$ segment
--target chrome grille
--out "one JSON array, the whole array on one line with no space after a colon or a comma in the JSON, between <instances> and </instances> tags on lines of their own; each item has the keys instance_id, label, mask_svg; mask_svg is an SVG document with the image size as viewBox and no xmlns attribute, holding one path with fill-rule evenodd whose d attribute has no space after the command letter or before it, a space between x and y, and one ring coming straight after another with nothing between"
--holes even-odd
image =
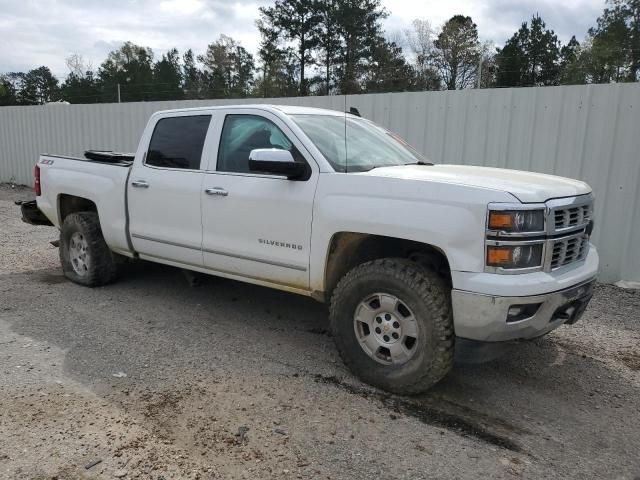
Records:
<instances>
[{"instance_id":1,"label":"chrome grille","mask_svg":"<svg viewBox=\"0 0 640 480\"><path fill-rule=\"evenodd\" d=\"M588 203L583 205L567 207L568 208L558 208L553 211L554 229L557 232L565 229L582 226L588 224L591 219L592 213L592 203Z\"/></svg>"},{"instance_id":2,"label":"chrome grille","mask_svg":"<svg viewBox=\"0 0 640 480\"><path fill-rule=\"evenodd\" d=\"M553 241L551 260L551 271L577 261L583 260L587 256L589 245L589 237L585 234L562 238Z\"/></svg>"},{"instance_id":3,"label":"chrome grille","mask_svg":"<svg viewBox=\"0 0 640 480\"><path fill-rule=\"evenodd\" d=\"M487 216L487 228L485 246L513 246L543 244L543 253L542 260L539 266L521 269L496 267L485 265L485 272L506 274L527 273L538 271L550 272L575 263L586 260L589 253L589 240L593 227L594 210L593 205L593 195L590 193L573 197L563 197L550 199L543 203L513 204L498 203L489 205L489 212L493 210L523 210L527 211L545 209L544 232L497 232L489 229L489 213Z\"/></svg>"}]
</instances>

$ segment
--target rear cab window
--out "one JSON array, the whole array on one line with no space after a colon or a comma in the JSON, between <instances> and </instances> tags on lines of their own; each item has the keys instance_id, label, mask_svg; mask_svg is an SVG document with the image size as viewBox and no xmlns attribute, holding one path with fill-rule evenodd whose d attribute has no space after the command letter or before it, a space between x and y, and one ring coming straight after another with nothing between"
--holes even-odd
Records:
<instances>
[{"instance_id":1,"label":"rear cab window","mask_svg":"<svg viewBox=\"0 0 640 480\"><path fill-rule=\"evenodd\" d=\"M163 118L156 123L150 142L145 162L147 166L162 168L196 170L200 169L202 154L212 115L194 115Z\"/></svg>"}]
</instances>

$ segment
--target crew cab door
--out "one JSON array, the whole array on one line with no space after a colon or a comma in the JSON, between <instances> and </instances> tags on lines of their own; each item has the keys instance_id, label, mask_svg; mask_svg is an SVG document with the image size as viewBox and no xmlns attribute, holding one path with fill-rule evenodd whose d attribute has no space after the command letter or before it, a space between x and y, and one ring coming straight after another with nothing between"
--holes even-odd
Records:
<instances>
[{"instance_id":1,"label":"crew cab door","mask_svg":"<svg viewBox=\"0 0 640 480\"><path fill-rule=\"evenodd\" d=\"M232 109L222 112L225 118L218 122L217 132L218 142L215 156L211 157L209 169L205 172L202 193L203 256L205 266L220 272L305 289L309 288L309 258L313 200L318 177L318 166L285 123L272 113L257 109ZM308 176L307 180L292 180L276 175L254 173L249 170L249 152L258 148L281 148L291 151L295 160L308 164Z\"/></svg>"},{"instance_id":2,"label":"crew cab door","mask_svg":"<svg viewBox=\"0 0 640 480\"><path fill-rule=\"evenodd\" d=\"M202 267L202 251L201 196L204 171L200 162L208 149L207 136L212 120L212 114L195 114L185 112L159 118L147 139L148 149L134 163L127 186L130 236L135 250L144 258L165 262L176 262Z\"/></svg>"}]
</instances>

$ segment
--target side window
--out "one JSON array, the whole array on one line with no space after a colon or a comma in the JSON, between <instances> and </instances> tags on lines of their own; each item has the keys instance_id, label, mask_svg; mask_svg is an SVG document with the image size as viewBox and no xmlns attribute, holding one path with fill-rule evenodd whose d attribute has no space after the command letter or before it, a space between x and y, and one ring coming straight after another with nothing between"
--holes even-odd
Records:
<instances>
[{"instance_id":1,"label":"side window","mask_svg":"<svg viewBox=\"0 0 640 480\"><path fill-rule=\"evenodd\" d=\"M249 164L249 155L251 150L261 148L276 148L290 151L296 161L301 161L306 163L299 152L280 129L273 123L265 118L254 115L227 115L223 126L217 160L217 171L227 172L250 173Z\"/></svg>"},{"instance_id":2,"label":"side window","mask_svg":"<svg viewBox=\"0 0 640 480\"><path fill-rule=\"evenodd\" d=\"M152 135L145 163L151 166L181 169L192 169L196 170L200 168L202 152L211 117L209 114L199 116L186 116L165 118L158 121Z\"/></svg>"}]
</instances>

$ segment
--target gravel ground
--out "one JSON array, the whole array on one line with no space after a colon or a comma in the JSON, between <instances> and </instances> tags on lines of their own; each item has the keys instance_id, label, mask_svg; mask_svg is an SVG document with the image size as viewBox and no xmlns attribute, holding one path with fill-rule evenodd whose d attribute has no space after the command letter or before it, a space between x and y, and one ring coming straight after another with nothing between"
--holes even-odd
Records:
<instances>
[{"instance_id":1,"label":"gravel ground","mask_svg":"<svg viewBox=\"0 0 640 480\"><path fill-rule=\"evenodd\" d=\"M428 394L409 398L388 395L358 382L343 366L327 333L327 309L311 299L211 277L198 287L190 287L177 269L144 263L128 265L118 284L90 290L65 281L58 266L57 249L48 244L58 236L53 228L23 225L11 200L28 198L31 192L0 187L0 478L14 479L201 478L443 479L462 478L640 478L640 292L601 285L581 322L560 329L541 339L517 345L506 357L480 366L459 366Z\"/></svg>"}]
</instances>

